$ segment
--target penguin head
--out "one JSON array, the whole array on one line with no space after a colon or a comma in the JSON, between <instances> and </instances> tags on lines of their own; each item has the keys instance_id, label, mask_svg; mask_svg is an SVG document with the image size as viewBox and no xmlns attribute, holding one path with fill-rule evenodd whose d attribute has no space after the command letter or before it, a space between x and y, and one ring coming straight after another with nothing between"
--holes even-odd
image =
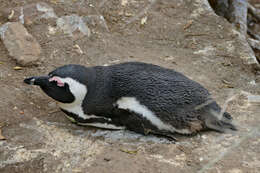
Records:
<instances>
[{"instance_id":1,"label":"penguin head","mask_svg":"<svg viewBox=\"0 0 260 173\"><path fill-rule=\"evenodd\" d=\"M49 96L55 100L61 103L73 103L77 102L80 104L84 99L87 93L87 88L85 80L86 80L86 70L84 66L76 65L67 65L60 67L51 72L46 76L40 76L30 77L25 79L24 82L31 85L36 85L40 86L43 91Z\"/></svg>"}]
</instances>

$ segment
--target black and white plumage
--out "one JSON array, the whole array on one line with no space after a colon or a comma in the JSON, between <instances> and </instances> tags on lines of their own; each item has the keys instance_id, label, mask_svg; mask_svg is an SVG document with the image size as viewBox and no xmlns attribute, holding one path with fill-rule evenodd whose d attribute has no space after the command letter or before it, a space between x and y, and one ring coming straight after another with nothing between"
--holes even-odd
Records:
<instances>
[{"instance_id":1,"label":"black and white plumage","mask_svg":"<svg viewBox=\"0 0 260 173\"><path fill-rule=\"evenodd\" d=\"M232 118L227 112L220 116L221 109L217 103L211 98L209 92L198 83L189 79L182 74L178 72L155 65L138 62L129 62L115 65L107 66L86 67L79 65L67 65L60 67L53 71L47 76L35 77L31 77L24 80L25 83L39 85L45 93L57 101L60 108L70 119L82 125L86 125L112 129L128 129L138 133L147 134L151 133L156 134L169 134L173 133L188 134L192 134L205 129L212 129L220 132L224 132L228 129L236 130L235 126L231 124Z\"/></svg>"}]
</instances>

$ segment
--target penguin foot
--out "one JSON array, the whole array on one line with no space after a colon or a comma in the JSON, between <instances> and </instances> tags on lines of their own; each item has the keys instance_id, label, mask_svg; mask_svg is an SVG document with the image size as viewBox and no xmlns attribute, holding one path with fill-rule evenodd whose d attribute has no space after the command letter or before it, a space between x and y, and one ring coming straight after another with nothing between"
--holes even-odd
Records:
<instances>
[{"instance_id":1,"label":"penguin foot","mask_svg":"<svg viewBox=\"0 0 260 173\"><path fill-rule=\"evenodd\" d=\"M149 134L155 135L153 136L161 137L165 138L174 143L178 142L178 141L174 135L175 134L172 134L168 132L159 132L151 130L150 129Z\"/></svg>"},{"instance_id":2,"label":"penguin foot","mask_svg":"<svg viewBox=\"0 0 260 173\"><path fill-rule=\"evenodd\" d=\"M224 112L223 114L222 121L227 123L231 123L233 119L229 113L228 112Z\"/></svg>"}]
</instances>

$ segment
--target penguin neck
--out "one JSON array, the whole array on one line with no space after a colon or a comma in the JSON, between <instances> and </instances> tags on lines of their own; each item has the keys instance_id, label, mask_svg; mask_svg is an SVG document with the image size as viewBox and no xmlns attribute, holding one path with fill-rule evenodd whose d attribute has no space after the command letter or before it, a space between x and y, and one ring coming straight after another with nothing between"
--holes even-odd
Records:
<instances>
[{"instance_id":1,"label":"penguin neck","mask_svg":"<svg viewBox=\"0 0 260 173\"><path fill-rule=\"evenodd\" d=\"M72 86L70 88L71 91L74 96L75 100L71 103L64 103L58 102L58 104L61 109L66 111L72 113L80 118L84 119L88 119L89 117L84 110L85 108L83 110L83 101L84 103L88 94L89 93L93 92L93 91L95 87L95 79L96 77L95 72L93 68L88 68L86 67L84 71L83 70L81 74L79 74L80 82L74 82Z\"/></svg>"},{"instance_id":2,"label":"penguin neck","mask_svg":"<svg viewBox=\"0 0 260 173\"><path fill-rule=\"evenodd\" d=\"M58 104L61 109L66 111L70 113L72 113L80 118L85 119L89 118L85 115L81 106L81 104L71 103L72 104L67 104L61 103L59 102Z\"/></svg>"},{"instance_id":3,"label":"penguin neck","mask_svg":"<svg viewBox=\"0 0 260 173\"><path fill-rule=\"evenodd\" d=\"M85 97L86 97L87 93L88 92L86 87L85 86L85 85L79 83L78 85L80 86L76 87L77 90L72 91L73 94L75 98L74 102L70 103L64 103L58 102L58 104L61 109L74 114L81 118L86 119L87 117L84 113L82 108L82 104Z\"/></svg>"},{"instance_id":4,"label":"penguin neck","mask_svg":"<svg viewBox=\"0 0 260 173\"><path fill-rule=\"evenodd\" d=\"M111 72L108 67L101 66L97 66L92 69L94 73L92 80L92 85L89 85L89 89L87 94L83 102L83 110L85 114L97 114L101 113L105 111L108 112L108 109L112 106L109 104L113 102L112 101L110 97L111 83Z\"/></svg>"}]
</instances>

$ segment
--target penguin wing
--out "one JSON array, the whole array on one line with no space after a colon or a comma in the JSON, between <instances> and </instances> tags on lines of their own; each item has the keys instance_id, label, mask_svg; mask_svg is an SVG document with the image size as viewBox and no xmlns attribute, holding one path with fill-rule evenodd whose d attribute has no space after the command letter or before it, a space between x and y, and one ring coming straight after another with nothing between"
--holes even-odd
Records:
<instances>
[{"instance_id":1,"label":"penguin wing","mask_svg":"<svg viewBox=\"0 0 260 173\"><path fill-rule=\"evenodd\" d=\"M151 122L146 119L144 119L142 115L136 112L137 111L130 108L132 107L129 107L127 108L121 105L121 101L117 101L113 113L114 116L113 120L120 124L121 124L126 127L126 129L139 133L146 135L149 130L147 129L154 129L154 126L152 126Z\"/></svg>"},{"instance_id":2,"label":"penguin wing","mask_svg":"<svg viewBox=\"0 0 260 173\"><path fill-rule=\"evenodd\" d=\"M184 129L183 127L180 129L175 128L171 123L163 121L165 120L160 118L162 117L161 116L157 116L156 112L154 112L147 107L143 104L142 104L134 97L123 97L116 101L116 106L118 110L124 110L127 114L127 116L123 115L119 115L124 117L124 121L125 121L124 125L129 129L134 131L138 130L139 133L144 133L144 134L148 131L160 131L177 132L183 134L190 134L191 132L188 128Z\"/></svg>"}]
</instances>

